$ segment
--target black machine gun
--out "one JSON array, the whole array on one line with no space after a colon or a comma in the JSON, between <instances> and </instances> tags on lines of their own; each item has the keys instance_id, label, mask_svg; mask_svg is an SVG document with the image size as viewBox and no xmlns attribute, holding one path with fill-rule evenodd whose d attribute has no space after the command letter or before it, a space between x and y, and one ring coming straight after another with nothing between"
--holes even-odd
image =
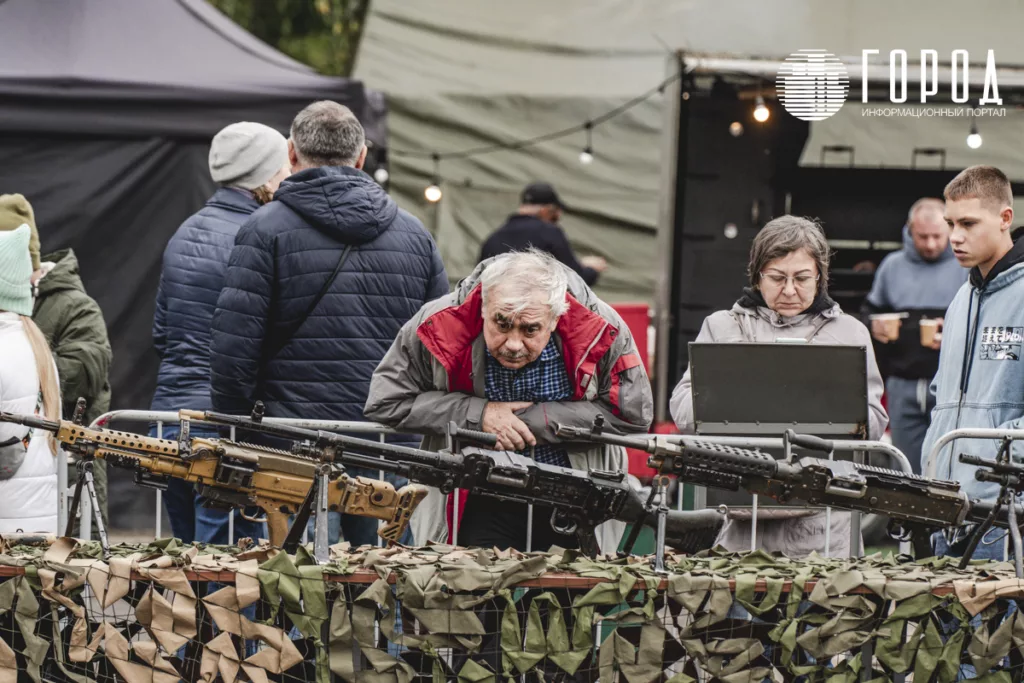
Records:
<instances>
[{"instance_id":1,"label":"black machine gun","mask_svg":"<svg viewBox=\"0 0 1024 683\"><path fill-rule=\"evenodd\" d=\"M984 481L997 481L1004 485L1004 493L995 503L969 499L957 482L931 479L908 473L851 462L812 457L777 459L759 451L740 448L697 437L621 436L603 433L601 423L588 428L558 425L555 432L562 439L620 446L642 450L650 454L648 465L662 475L675 475L681 481L708 487L735 491L740 490L770 498L782 504L799 503L884 515L890 518L889 534L896 540L912 541L917 557L931 556L930 536L935 531L976 524L977 530L962 561L965 566L984 532L993 525L1008 528L1017 545L1020 541L1019 520L1024 521L1024 507L1014 501L1008 490L1024 491L1024 465L1010 463L1007 448L998 462L961 455L961 462L978 465L977 479ZM796 434L788 429L783 442L808 450L830 453L835 449L832 442L816 437ZM1019 576L1021 552L1017 549Z\"/></svg>"},{"instance_id":2,"label":"black machine gun","mask_svg":"<svg viewBox=\"0 0 1024 683\"><path fill-rule=\"evenodd\" d=\"M592 470L588 472L540 463L516 453L494 450L497 438L492 434L448 426L449 448L435 452L249 418L204 411L179 411L182 419L259 433L296 442L292 451L299 454L330 452L332 461L346 467L359 467L387 472L407 478L411 483L434 487L446 494L458 489L501 500L553 507L550 523L558 533L577 536L582 551L592 554L598 553L593 528L612 519L630 522L641 521L659 530L668 544L681 550L710 546L724 520L718 511L669 511L665 505L667 477L659 481L661 496L653 495L646 501L630 485L625 473ZM487 447L463 446L461 442L476 443Z\"/></svg>"}]
</instances>

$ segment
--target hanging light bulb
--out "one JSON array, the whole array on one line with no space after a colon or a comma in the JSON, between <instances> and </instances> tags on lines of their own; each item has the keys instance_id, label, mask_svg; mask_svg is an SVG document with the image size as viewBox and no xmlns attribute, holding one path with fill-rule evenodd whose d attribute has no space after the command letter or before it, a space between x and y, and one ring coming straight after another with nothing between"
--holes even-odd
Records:
<instances>
[{"instance_id":1,"label":"hanging light bulb","mask_svg":"<svg viewBox=\"0 0 1024 683\"><path fill-rule=\"evenodd\" d=\"M586 145L579 155L579 162L583 165L588 165L593 162L594 158L592 144L592 130L593 124L588 120L584 125L584 129L586 133Z\"/></svg>"},{"instance_id":2,"label":"hanging light bulb","mask_svg":"<svg viewBox=\"0 0 1024 683\"><path fill-rule=\"evenodd\" d=\"M970 132L966 139L968 147L972 149L977 149L981 147L983 143L982 137L978 131L976 123L972 121Z\"/></svg>"},{"instance_id":3,"label":"hanging light bulb","mask_svg":"<svg viewBox=\"0 0 1024 683\"><path fill-rule=\"evenodd\" d=\"M373 175L374 179L378 184L383 185L389 180L389 174L388 170L384 167L380 167L375 170Z\"/></svg>"},{"instance_id":4,"label":"hanging light bulb","mask_svg":"<svg viewBox=\"0 0 1024 683\"><path fill-rule=\"evenodd\" d=\"M440 155L433 152L432 157L434 168L433 178L431 184L424 189L424 196L427 201L431 203L436 203L441 200L443 194L440 185L441 184L439 168L440 160Z\"/></svg>"},{"instance_id":5,"label":"hanging light bulb","mask_svg":"<svg viewBox=\"0 0 1024 683\"><path fill-rule=\"evenodd\" d=\"M433 203L439 202L443 194L439 185L435 182L425 188L424 195L427 201Z\"/></svg>"},{"instance_id":6,"label":"hanging light bulb","mask_svg":"<svg viewBox=\"0 0 1024 683\"><path fill-rule=\"evenodd\" d=\"M762 95L757 95L755 102L755 107L753 113L755 120L761 123L765 122L769 119L771 114L770 110L766 105Z\"/></svg>"}]
</instances>

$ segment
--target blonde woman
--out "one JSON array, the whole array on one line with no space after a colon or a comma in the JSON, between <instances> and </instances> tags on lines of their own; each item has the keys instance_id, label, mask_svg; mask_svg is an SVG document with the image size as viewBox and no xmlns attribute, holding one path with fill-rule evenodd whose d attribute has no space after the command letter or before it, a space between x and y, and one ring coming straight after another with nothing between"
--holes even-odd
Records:
<instances>
[{"instance_id":1,"label":"blonde woman","mask_svg":"<svg viewBox=\"0 0 1024 683\"><path fill-rule=\"evenodd\" d=\"M37 414L52 420L60 419L60 398L58 377L54 360L43 335L32 320L31 261L29 250L30 227L23 225L12 231L0 232L0 411L26 414ZM47 433L8 423L0 423L0 533L58 533L58 516L57 444Z\"/></svg>"}]
</instances>

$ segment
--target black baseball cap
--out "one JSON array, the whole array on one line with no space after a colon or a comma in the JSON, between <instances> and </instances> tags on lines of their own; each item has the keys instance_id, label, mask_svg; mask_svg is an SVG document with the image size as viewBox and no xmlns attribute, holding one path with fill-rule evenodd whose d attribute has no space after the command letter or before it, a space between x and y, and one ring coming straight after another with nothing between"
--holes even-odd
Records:
<instances>
[{"instance_id":1,"label":"black baseball cap","mask_svg":"<svg viewBox=\"0 0 1024 683\"><path fill-rule=\"evenodd\" d=\"M522 192L521 197L521 204L528 205L554 205L561 209L564 207L553 186L548 183L540 182L536 182L526 186Z\"/></svg>"}]
</instances>

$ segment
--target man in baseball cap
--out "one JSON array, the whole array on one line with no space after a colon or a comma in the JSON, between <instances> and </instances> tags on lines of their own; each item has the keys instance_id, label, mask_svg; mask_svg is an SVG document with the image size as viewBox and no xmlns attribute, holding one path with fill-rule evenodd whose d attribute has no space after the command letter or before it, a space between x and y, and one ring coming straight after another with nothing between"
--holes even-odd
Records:
<instances>
[{"instance_id":1,"label":"man in baseball cap","mask_svg":"<svg viewBox=\"0 0 1024 683\"><path fill-rule=\"evenodd\" d=\"M536 182L528 185L522 190L519 210L510 216L506 223L490 236L484 243L481 250L480 261L511 251L524 251L532 247L548 252L557 259L577 272L589 287L594 285L600 273L607 269L607 262L601 256L587 256L577 259L563 229L558 225L564 206L553 186L545 182Z\"/></svg>"}]
</instances>

